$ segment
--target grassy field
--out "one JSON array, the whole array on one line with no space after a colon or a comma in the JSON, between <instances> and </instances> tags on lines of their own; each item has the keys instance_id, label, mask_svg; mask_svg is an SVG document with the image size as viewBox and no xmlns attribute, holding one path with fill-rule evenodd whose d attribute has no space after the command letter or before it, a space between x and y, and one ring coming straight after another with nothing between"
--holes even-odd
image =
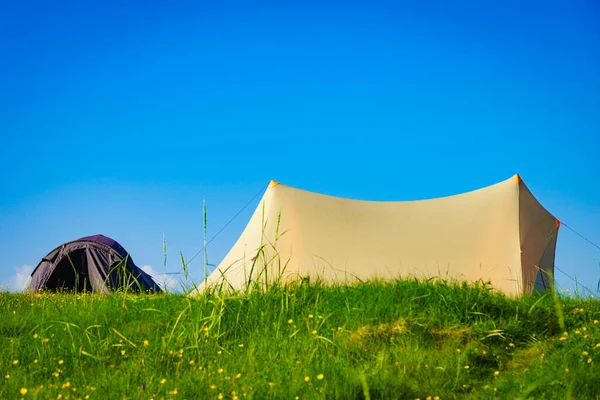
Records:
<instances>
[{"instance_id":1,"label":"grassy field","mask_svg":"<svg viewBox=\"0 0 600 400\"><path fill-rule=\"evenodd\" d=\"M0 398L5 399L245 399L436 399L514 399L592 399L600 396L600 301L542 294L513 299L496 294L485 285L459 286L440 282L394 281L330 287L313 284L241 295L208 295L191 299L180 295L134 295L119 293L108 295L49 294L40 295L0 293L0 365L1 373Z\"/></svg>"}]
</instances>

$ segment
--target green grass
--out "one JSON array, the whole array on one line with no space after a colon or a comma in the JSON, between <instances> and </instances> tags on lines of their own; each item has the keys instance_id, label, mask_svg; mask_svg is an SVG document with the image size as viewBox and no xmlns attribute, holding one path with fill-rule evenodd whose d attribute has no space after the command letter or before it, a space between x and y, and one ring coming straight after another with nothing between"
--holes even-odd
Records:
<instances>
[{"instance_id":1,"label":"green grass","mask_svg":"<svg viewBox=\"0 0 600 400\"><path fill-rule=\"evenodd\" d=\"M313 283L240 295L212 294L190 299L181 295L134 295L119 293L108 295L45 294L40 295L0 293L0 398L76 399L80 398L105 399L209 399L213 398L292 399L412 399L438 396L442 399L526 399L600 399L600 301L537 295L515 299L496 294L484 285L453 285L442 282L395 281L327 287ZM564 330L560 328L557 312L563 314ZM28 389L24 397L20 393L21 388Z\"/></svg>"}]
</instances>

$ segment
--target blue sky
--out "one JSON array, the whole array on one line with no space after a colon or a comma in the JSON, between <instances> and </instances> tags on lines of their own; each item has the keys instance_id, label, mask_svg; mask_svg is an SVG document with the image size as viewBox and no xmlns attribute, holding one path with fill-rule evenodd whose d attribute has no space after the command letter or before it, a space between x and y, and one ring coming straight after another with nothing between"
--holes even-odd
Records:
<instances>
[{"instance_id":1,"label":"blue sky","mask_svg":"<svg viewBox=\"0 0 600 400\"><path fill-rule=\"evenodd\" d=\"M304 189L345 197L374 200L411 200L455 194L493 184L519 173L547 210L595 243L600 243L600 197L598 152L600 143L600 9L595 1L472 2L308 2L234 3L94 2L11 1L0 4L0 129L4 143L0 147L0 283L8 284L61 242L101 232L120 241L138 264L163 270L162 237L167 236L169 272L180 271L179 251L188 259L202 248L202 200L207 202L209 239L271 179ZM559 235L556 265L594 289L600 277L600 251L563 227ZM217 264L237 238L257 203L258 198L209 245L208 261ZM191 262L192 273L200 276L202 256ZM557 273L558 282L565 288L573 287L571 280Z\"/></svg>"}]
</instances>

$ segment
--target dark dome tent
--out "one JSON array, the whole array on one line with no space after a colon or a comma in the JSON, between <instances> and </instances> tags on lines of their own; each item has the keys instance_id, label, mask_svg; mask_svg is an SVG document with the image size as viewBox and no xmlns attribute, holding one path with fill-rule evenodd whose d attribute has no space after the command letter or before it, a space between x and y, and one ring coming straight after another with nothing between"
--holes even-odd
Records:
<instances>
[{"instance_id":1,"label":"dark dome tent","mask_svg":"<svg viewBox=\"0 0 600 400\"><path fill-rule=\"evenodd\" d=\"M161 292L160 288L149 275L136 266L126 250L116 241L103 235L93 235L66 243L56 248L43 258L31 274L31 280L26 291L37 292L42 289L53 291L62 290L82 292L86 291L107 293L114 290L129 290L147 292Z\"/></svg>"}]
</instances>

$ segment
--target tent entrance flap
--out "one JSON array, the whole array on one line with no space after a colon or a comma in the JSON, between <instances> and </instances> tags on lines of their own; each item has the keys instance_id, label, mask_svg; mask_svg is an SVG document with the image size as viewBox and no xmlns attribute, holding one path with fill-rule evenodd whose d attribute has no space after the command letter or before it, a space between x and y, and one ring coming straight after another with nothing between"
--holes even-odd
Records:
<instances>
[{"instance_id":1,"label":"tent entrance flap","mask_svg":"<svg viewBox=\"0 0 600 400\"><path fill-rule=\"evenodd\" d=\"M75 290L79 292L92 290L88 270L86 249L80 249L67 254L57 265L47 282L46 287L51 290Z\"/></svg>"}]
</instances>

